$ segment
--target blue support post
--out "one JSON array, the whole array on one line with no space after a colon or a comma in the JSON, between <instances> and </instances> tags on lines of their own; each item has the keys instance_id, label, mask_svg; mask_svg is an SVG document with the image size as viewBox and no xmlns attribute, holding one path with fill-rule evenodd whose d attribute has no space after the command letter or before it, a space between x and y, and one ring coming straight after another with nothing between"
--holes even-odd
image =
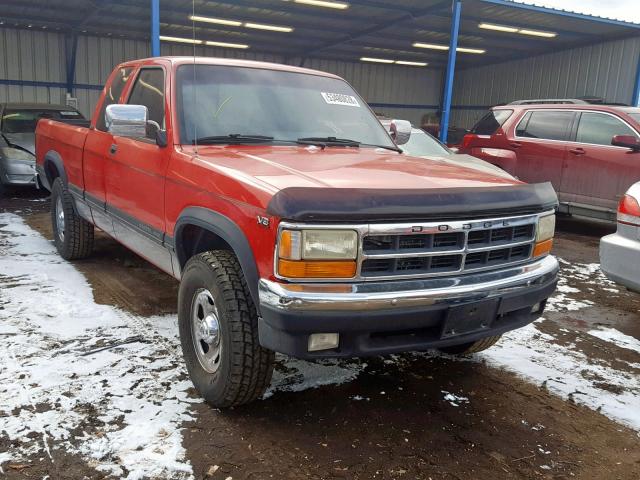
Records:
<instances>
[{"instance_id":1,"label":"blue support post","mask_svg":"<svg viewBox=\"0 0 640 480\"><path fill-rule=\"evenodd\" d=\"M634 88L632 101L631 105L636 107L640 107L640 56L639 54L636 72L635 84Z\"/></svg>"},{"instance_id":2,"label":"blue support post","mask_svg":"<svg viewBox=\"0 0 640 480\"><path fill-rule=\"evenodd\" d=\"M159 0L151 0L151 56L154 57L160 56L160 11Z\"/></svg>"},{"instance_id":3,"label":"blue support post","mask_svg":"<svg viewBox=\"0 0 640 480\"><path fill-rule=\"evenodd\" d=\"M78 39L78 34L74 31L72 34L65 37L65 45L66 79L66 90L69 95L72 95L75 75L76 62Z\"/></svg>"},{"instance_id":4,"label":"blue support post","mask_svg":"<svg viewBox=\"0 0 640 480\"><path fill-rule=\"evenodd\" d=\"M460 0L453 0L452 5L451 30L448 56L448 60L445 78L442 107L440 129L440 139L443 143L447 142L453 88L459 28L462 4Z\"/></svg>"}]
</instances>

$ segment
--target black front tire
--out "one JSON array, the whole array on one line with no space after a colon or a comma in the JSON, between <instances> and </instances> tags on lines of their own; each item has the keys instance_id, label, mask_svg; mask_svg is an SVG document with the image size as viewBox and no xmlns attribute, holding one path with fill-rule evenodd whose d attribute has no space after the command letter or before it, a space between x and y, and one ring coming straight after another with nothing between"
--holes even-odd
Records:
<instances>
[{"instance_id":1,"label":"black front tire","mask_svg":"<svg viewBox=\"0 0 640 480\"><path fill-rule=\"evenodd\" d=\"M94 242L94 226L81 217L76 213L71 195L60 178L58 176L53 183L51 193L51 218L55 245L60 255L67 260L72 260L86 258L92 253ZM62 220L59 219L62 213Z\"/></svg>"},{"instance_id":2,"label":"black front tire","mask_svg":"<svg viewBox=\"0 0 640 480\"><path fill-rule=\"evenodd\" d=\"M217 408L227 408L248 403L261 397L271 382L275 353L260 346L258 335L258 315L240 265L234 254L228 251L217 250L198 254L190 259L183 270L178 296L178 316L181 344L188 372L195 387L208 404ZM203 317L198 306L198 296L203 294L209 298L219 336L215 348L214 360L207 361L203 356L208 348L206 343L200 343L202 330L197 327L199 318Z\"/></svg>"},{"instance_id":3,"label":"black front tire","mask_svg":"<svg viewBox=\"0 0 640 480\"><path fill-rule=\"evenodd\" d=\"M476 341L438 349L444 353L456 355L467 355L483 351L493 346L501 339L501 335L487 337Z\"/></svg>"}]
</instances>

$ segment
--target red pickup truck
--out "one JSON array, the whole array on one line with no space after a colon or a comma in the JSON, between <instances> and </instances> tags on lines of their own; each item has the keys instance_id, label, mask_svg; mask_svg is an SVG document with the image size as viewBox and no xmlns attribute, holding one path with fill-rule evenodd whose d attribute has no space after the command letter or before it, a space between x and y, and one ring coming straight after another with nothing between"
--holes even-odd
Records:
<instances>
[{"instance_id":1,"label":"red pickup truck","mask_svg":"<svg viewBox=\"0 0 640 480\"><path fill-rule=\"evenodd\" d=\"M43 185L52 191L52 222L57 249L65 259L83 258L91 253L95 226L179 280L178 317L183 352L192 381L208 403L221 408L246 403L261 396L270 381L275 351L307 359L362 356L437 348L450 353L472 353L491 346L505 332L525 325L538 318L555 287L558 263L549 253L554 232L557 198L550 184L527 185L500 175L402 154L365 102L343 79L326 73L281 65L224 59L161 57L123 63L111 73L88 128L41 119L36 130L37 171ZM407 126L400 122L392 129L399 144L408 139Z\"/></svg>"}]
</instances>

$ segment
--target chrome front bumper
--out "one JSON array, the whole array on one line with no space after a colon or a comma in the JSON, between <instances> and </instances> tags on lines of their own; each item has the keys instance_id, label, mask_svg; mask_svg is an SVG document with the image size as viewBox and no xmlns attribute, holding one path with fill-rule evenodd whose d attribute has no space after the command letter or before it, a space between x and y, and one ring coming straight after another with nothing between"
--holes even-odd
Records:
<instances>
[{"instance_id":1,"label":"chrome front bumper","mask_svg":"<svg viewBox=\"0 0 640 480\"><path fill-rule=\"evenodd\" d=\"M506 269L451 277L402 281L368 282L352 284L287 284L261 279L259 283L260 305L270 309L289 312L302 311L329 312L370 311L426 307L442 304L453 304L483 299L527 290L534 285L545 282L556 275L559 267L556 257L548 256L535 262Z\"/></svg>"}]
</instances>

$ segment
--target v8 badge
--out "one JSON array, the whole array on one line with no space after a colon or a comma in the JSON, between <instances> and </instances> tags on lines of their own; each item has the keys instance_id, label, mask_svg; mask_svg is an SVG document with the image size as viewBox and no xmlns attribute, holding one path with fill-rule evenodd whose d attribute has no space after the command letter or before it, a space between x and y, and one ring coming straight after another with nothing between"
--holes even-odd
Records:
<instances>
[{"instance_id":1,"label":"v8 badge","mask_svg":"<svg viewBox=\"0 0 640 480\"><path fill-rule=\"evenodd\" d=\"M257 218L257 223L262 226L267 227L270 225L270 221L268 217L258 215Z\"/></svg>"}]
</instances>

